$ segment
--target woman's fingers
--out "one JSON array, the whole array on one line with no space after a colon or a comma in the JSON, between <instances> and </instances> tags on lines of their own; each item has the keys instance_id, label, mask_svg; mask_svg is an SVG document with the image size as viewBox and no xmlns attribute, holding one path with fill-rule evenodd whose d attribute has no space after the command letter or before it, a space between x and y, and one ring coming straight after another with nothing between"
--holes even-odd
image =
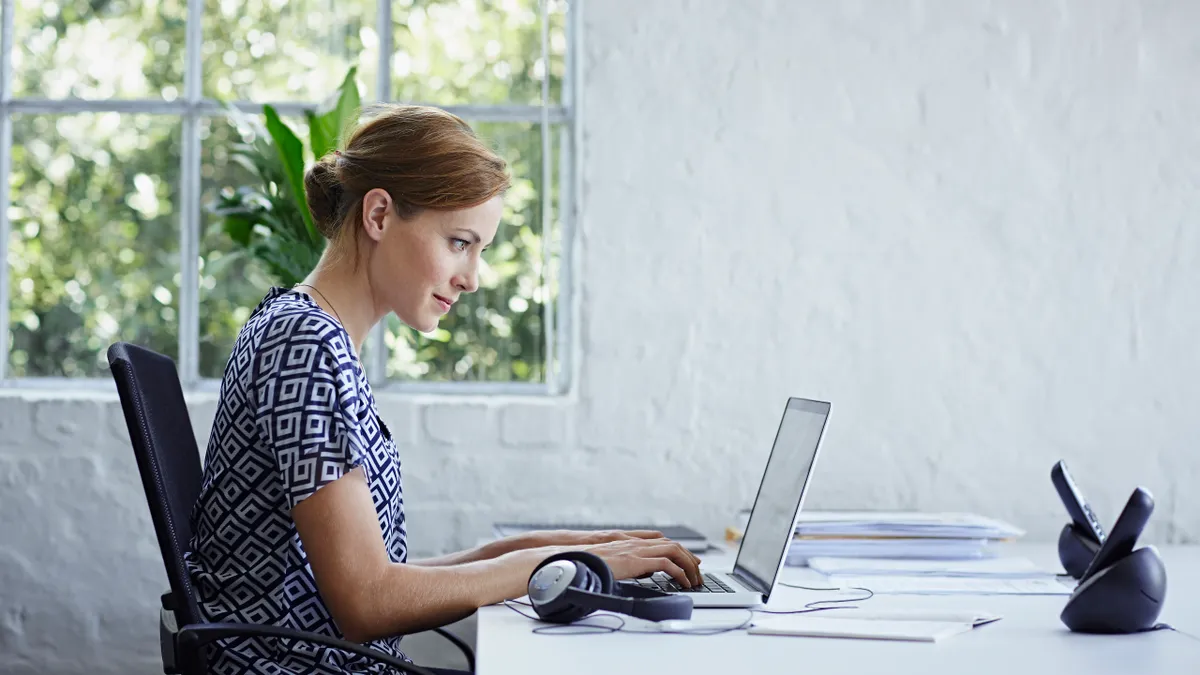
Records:
<instances>
[{"instance_id":1,"label":"woman's fingers","mask_svg":"<svg viewBox=\"0 0 1200 675\"><path fill-rule=\"evenodd\" d=\"M658 543L651 546L647 546L644 552L639 552L639 555L657 557L664 557L672 561L676 567L680 568L685 574L689 586L694 586L701 583L701 579L696 558L678 543L663 539L663 543Z\"/></svg>"},{"instance_id":2,"label":"woman's fingers","mask_svg":"<svg viewBox=\"0 0 1200 675\"><path fill-rule=\"evenodd\" d=\"M629 538L621 540L595 544L586 548L604 558L612 567L621 558L627 559L633 564L614 571L621 578L641 576L658 571L667 571L649 562L661 559L669 560L674 568L680 572L672 575L683 585L694 586L702 584L698 558L677 542L663 538L649 539Z\"/></svg>"},{"instance_id":3,"label":"woman's fingers","mask_svg":"<svg viewBox=\"0 0 1200 675\"><path fill-rule=\"evenodd\" d=\"M663 533L655 530L629 530L623 532L633 538L646 539L660 539L664 538Z\"/></svg>"},{"instance_id":4,"label":"woman's fingers","mask_svg":"<svg viewBox=\"0 0 1200 675\"><path fill-rule=\"evenodd\" d=\"M662 558L654 558L647 561L651 563L651 571L663 571L669 575L682 586L689 587L696 585L690 581L689 576L680 566L676 564L669 558L664 557Z\"/></svg>"},{"instance_id":5,"label":"woman's fingers","mask_svg":"<svg viewBox=\"0 0 1200 675\"><path fill-rule=\"evenodd\" d=\"M660 537L661 541L660 543L670 543L676 545L686 556L690 557L696 566L698 567L701 562L700 558L687 549L681 544L673 540L668 539L664 537Z\"/></svg>"}]
</instances>

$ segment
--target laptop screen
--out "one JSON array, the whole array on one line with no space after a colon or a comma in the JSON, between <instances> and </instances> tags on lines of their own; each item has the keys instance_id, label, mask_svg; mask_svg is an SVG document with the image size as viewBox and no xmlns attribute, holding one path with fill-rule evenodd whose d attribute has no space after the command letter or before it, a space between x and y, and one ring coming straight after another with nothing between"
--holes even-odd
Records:
<instances>
[{"instance_id":1,"label":"laptop screen","mask_svg":"<svg viewBox=\"0 0 1200 675\"><path fill-rule=\"evenodd\" d=\"M792 538L793 528L816 461L819 444L830 410L830 403L790 397L775 439L739 550L734 569L735 575L749 582L766 596L772 589Z\"/></svg>"}]
</instances>

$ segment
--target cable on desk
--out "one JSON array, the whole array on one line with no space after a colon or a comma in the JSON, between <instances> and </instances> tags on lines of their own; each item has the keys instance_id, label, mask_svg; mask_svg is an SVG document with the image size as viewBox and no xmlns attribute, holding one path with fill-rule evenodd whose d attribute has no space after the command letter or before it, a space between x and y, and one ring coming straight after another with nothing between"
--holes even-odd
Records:
<instances>
[{"instance_id":1,"label":"cable on desk","mask_svg":"<svg viewBox=\"0 0 1200 675\"><path fill-rule=\"evenodd\" d=\"M806 604L803 609L791 610L746 609L748 616L740 625L720 627L701 627L679 630L643 630L627 629L625 620L617 614L605 612L595 613L571 624L554 624L535 628L532 632L536 634L567 635L617 633L615 632L690 635L716 635L747 628L752 625L755 613L779 615L802 614L838 609L854 609L855 605L837 606L813 606L829 603L859 602L872 598L875 594L869 589L860 587L836 588L813 588L779 582L780 585L807 590L824 591L857 590L868 594L862 597L812 601ZM511 610L534 621L541 621L539 617L526 613L514 605L533 606L529 603L512 600L504 600L503 604ZM584 622L594 619L608 619L615 619L620 622L615 626Z\"/></svg>"},{"instance_id":2,"label":"cable on desk","mask_svg":"<svg viewBox=\"0 0 1200 675\"><path fill-rule=\"evenodd\" d=\"M1200 638L1190 633L1178 629L1166 623L1158 623L1149 629L1149 631L1167 630L1172 631L1193 640L1200 642Z\"/></svg>"},{"instance_id":3,"label":"cable on desk","mask_svg":"<svg viewBox=\"0 0 1200 675\"><path fill-rule=\"evenodd\" d=\"M753 610L747 608L747 618L739 624L734 626L716 626L702 627L678 630L640 630L624 629L619 632L632 633L668 634L689 635L716 635L747 628L752 624L754 617Z\"/></svg>"},{"instance_id":4,"label":"cable on desk","mask_svg":"<svg viewBox=\"0 0 1200 675\"><path fill-rule=\"evenodd\" d=\"M832 588L825 588L811 587L781 582L777 582L781 585L791 588L815 591L833 591L852 590L864 592L867 595L861 597L826 600L816 600L805 605L805 609L811 609L813 605L855 602L860 602L868 600L874 597L874 592L868 588L860 587Z\"/></svg>"},{"instance_id":5,"label":"cable on desk","mask_svg":"<svg viewBox=\"0 0 1200 675\"><path fill-rule=\"evenodd\" d=\"M554 624L535 628L532 632L536 634L579 634L610 633L619 631L624 625L624 621L621 617L614 614L603 613L593 615L582 620L569 624ZM539 617L526 613L513 605L521 605L531 607L531 604L513 600L504 600L503 604L508 608L526 618L536 621L541 621ZM615 618L621 623L615 627L583 622L593 618L606 618L609 617ZM581 628L592 630L577 630Z\"/></svg>"},{"instance_id":6,"label":"cable on desk","mask_svg":"<svg viewBox=\"0 0 1200 675\"><path fill-rule=\"evenodd\" d=\"M687 635L714 635L741 629L748 627L753 622L753 610L747 609L747 619L735 626L713 627L699 627L690 629L674 630L638 630L626 628L625 619L615 613L601 612L595 613L579 621L569 624L556 624L537 627L532 632L536 634L563 635L570 635L623 632L628 633L672 634ZM523 616L536 621L541 621L538 617L527 613L513 606L518 605L531 606L526 603L505 600L505 606ZM615 626L585 622L603 619L616 619L619 623Z\"/></svg>"}]
</instances>

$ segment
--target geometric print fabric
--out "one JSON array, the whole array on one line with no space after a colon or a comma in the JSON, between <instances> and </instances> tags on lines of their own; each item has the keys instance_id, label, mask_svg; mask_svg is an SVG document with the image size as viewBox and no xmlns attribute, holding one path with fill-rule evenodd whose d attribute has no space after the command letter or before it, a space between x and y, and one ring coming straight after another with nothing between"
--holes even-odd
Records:
<instances>
[{"instance_id":1,"label":"geometric print fabric","mask_svg":"<svg viewBox=\"0 0 1200 675\"><path fill-rule=\"evenodd\" d=\"M358 466L364 468L385 546L392 562L406 562L407 554L400 462L393 436L381 420L369 385L345 329L306 294L274 286L261 301L239 333L221 381L218 406L206 454L202 490L191 514L193 536L186 560L206 620L271 624L343 638L318 592L290 511L296 504ZM210 670L221 675L358 672L393 673L391 669L348 652L302 642L269 638L242 638L218 642L209 651ZM368 643L373 647L404 660L398 636Z\"/></svg>"}]
</instances>

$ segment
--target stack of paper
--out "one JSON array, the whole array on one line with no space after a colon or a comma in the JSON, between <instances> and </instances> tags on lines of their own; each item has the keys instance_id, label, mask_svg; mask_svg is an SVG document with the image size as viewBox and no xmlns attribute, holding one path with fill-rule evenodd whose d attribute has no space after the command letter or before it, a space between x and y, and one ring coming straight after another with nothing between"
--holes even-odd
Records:
<instances>
[{"instance_id":1,"label":"stack of paper","mask_svg":"<svg viewBox=\"0 0 1200 675\"><path fill-rule=\"evenodd\" d=\"M1005 522L973 514L961 513L881 512L814 512L801 512L796 522L794 536L788 552L787 565L803 565L813 557L943 560L964 560L989 558L996 555L994 544L1024 536L1022 530ZM729 529L729 539L741 538L750 514L744 511L739 517L738 527Z\"/></svg>"},{"instance_id":2,"label":"stack of paper","mask_svg":"<svg viewBox=\"0 0 1200 675\"><path fill-rule=\"evenodd\" d=\"M803 565L812 557L838 557L958 560L987 558L996 555L988 539L932 539L908 538L878 539L813 539L799 536L794 538L788 553L787 565Z\"/></svg>"},{"instance_id":3,"label":"stack of paper","mask_svg":"<svg viewBox=\"0 0 1200 675\"><path fill-rule=\"evenodd\" d=\"M1028 578L982 577L891 576L859 576L842 575L829 577L830 582L849 587L865 588L878 595L1071 595L1073 587L1053 577Z\"/></svg>"},{"instance_id":4,"label":"stack of paper","mask_svg":"<svg viewBox=\"0 0 1200 675\"><path fill-rule=\"evenodd\" d=\"M810 568L826 575L830 583L845 587L869 588L873 593L936 595L948 594L1003 595L1069 595L1073 587L1059 581L1054 571L1041 568L1024 557L1001 557L990 559L949 561L927 560L903 560L813 557L807 561Z\"/></svg>"},{"instance_id":5,"label":"stack of paper","mask_svg":"<svg viewBox=\"0 0 1200 675\"><path fill-rule=\"evenodd\" d=\"M908 576L962 577L981 578L1042 578L1055 576L1055 572L1039 567L1027 558L1010 556L989 559L949 561L925 560L902 560L812 557L808 561L808 567L827 575Z\"/></svg>"},{"instance_id":6,"label":"stack of paper","mask_svg":"<svg viewBox=\"0 0 1200 675\"><path fill-rule=\"evenodd\" d=\"M818 537L824 536L881 538L888 537L913 538L1011 539L1024 535L1023 531L1005 522L973 514L962 513L880 512L801 512L796 521L796 535Z\"/></svg>"}]
</instances>

